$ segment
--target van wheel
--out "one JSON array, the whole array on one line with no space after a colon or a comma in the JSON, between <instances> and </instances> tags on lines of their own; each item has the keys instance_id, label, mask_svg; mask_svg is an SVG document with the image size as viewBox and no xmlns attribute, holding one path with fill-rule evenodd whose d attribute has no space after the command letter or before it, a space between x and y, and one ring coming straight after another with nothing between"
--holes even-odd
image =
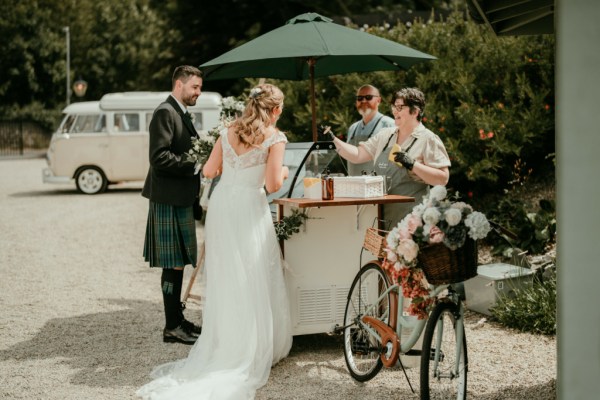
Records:
<instances>
[{"instance_id":1,"label":"van wheel","mask_svg":"<svg viewBox=\"0 0 600 400\"><path fill-rule=\"evenodd\" d=\"M107 188L108 182L104 174L99 168L95 167L82 167L77 173L75 178L78 191L85 194L96 194L104 192Z\"/></svg>"}]
</instances>

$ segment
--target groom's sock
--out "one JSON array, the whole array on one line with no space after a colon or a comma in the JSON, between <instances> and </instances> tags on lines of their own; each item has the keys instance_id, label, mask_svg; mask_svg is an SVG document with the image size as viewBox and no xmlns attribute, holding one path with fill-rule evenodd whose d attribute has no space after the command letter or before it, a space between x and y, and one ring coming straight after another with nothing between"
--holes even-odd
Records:
<instances>
[{"instance_id":1,"label":"groom's sock","mask_svg":"<svg viewBox=\"0 0 600 400\"><path fill-rule=\"evenodd\" d=\"M164 268L162 274L161 279L161 283L165 316L165 327L169 330L174 329L180 325L182 320L180 306L181 308L181 291L183 276L183 270L168 269Z\"/></svg>"}]
</instances>

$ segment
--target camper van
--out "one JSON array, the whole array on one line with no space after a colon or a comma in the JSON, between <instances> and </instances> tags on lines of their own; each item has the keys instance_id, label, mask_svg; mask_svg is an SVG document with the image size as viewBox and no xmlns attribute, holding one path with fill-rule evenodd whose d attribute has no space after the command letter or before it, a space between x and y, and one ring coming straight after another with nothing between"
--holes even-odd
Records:
<instances>
[{"instance_id":1,"label":"camper van","mask_svg":"<svg viewBox=\"0 0 600 400\"><path fill-rule=\"evenodd\" d=\"M48 168L43 169L43 182L48 183L69 183L74 180L78 191L85 194L95 194L104 192L109 184L127 181L139 181L145 179L149 166L149 125L155 108L169 97L170 92L125 92L106 94L98 101L72 103L63 110L64 117L57 130L52 136L47 155ZM194 106L187 109L194 115L194 124L197 131L207 131L218 125L221 106L221 95L214 92L203 92Z\"/></svg>"}]
</instances>

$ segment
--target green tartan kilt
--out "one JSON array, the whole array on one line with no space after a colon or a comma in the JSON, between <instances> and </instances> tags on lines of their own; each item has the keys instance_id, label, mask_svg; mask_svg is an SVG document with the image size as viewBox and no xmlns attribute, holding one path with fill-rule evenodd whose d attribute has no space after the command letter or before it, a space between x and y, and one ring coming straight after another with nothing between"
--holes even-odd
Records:
<instances>
[{"instance_id":1,"label":"green tartan kilt","mask_svg":"<svg viewBox=\"0 0 600 400\"><path fill-rule=\"evenodd\" d=\"M195 222L192 207L180 207L150 202L143 254L146 262L150 263L150 267L158 267L170 269L183 266L191 264L195 268L197 261L197 243Z\"/></svg>"}]
</instances>

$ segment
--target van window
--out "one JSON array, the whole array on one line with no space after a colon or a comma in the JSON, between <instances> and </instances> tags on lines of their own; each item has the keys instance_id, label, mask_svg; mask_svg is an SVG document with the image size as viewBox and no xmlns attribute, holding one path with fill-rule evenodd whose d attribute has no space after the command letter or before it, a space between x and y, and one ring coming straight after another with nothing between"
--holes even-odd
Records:
<instances>
[{"instance_id":1,"label":"van window","mask_svg":"<svg viewBox=\"0 0 600 400\"><path fill-rule=\"evenodd\" d=\"M114 127L115 131L120 132L128 132L139 131L139 115L136 113L114 113Z\"/></svg>"},{"instance_id":2,"label":"van window","mask_svg":"<svg viewBox=\"0 0 600 400\"><path fill-rule=\"evenodd\" d=\"M202 121L203 113L201 112L200 112L191 113L194 115L194 120L193 124L196 130L198 131L203 129L203 119ZM149 127L151 120L153 116L153 113L147 113L146 116L146 131L149 131Z\"/></svg>"},{"instance_id":3,"label":"van window","mask_svg":"<svg viewBox=\"0 0 600 400\"><path fill-rule=\"evenodd\" d=\"M76 115L73 119L69 116L63 127L63 133L85 133L102 132L106 130L106 120L104 114L99 115L95 114L93 115Z\"/></svg>"},{"instance_id":4,"label":"van window","mask_svg":"<svg viewBox=\"0 0 600 400\"><path fill-rule=\"evenodd\" d=\"M149 131L149 126L151 122L153 116L153 112L149 113L146 113L146 131Z\"/></svg>"}]
</instances>

